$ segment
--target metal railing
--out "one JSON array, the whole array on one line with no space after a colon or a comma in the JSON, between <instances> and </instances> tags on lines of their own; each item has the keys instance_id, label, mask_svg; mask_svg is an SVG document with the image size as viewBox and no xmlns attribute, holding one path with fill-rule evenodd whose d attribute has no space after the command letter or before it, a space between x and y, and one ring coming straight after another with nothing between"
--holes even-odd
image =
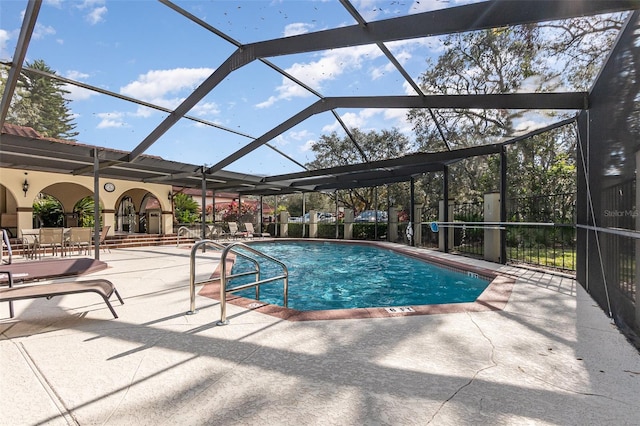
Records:
<instances>
[{"instance_id":1,"label":"metal railing","mask_svg":"<svg viewBox=\"0 0 640 426\"><path fill-rule=\"evenodd\" d=\"M191 250L190 263L190 309L186 314L193 314L197 313L195 306L195 286L199 284L205 284L220 280L220 296L221 318L216 325L226 325L229 323L226 317L226 293L238 291L254 287L256 292L255 300L259 300L260 294L259 290L260 285L283 279L284 283L283 293L284 307L288 307L288 269L284 263L241 242L235 242L225 245L209 240L203 240L194 244ZM195 256L198 249L206 246L222 251L220 262L221 272L219 277L209 279L197 282L195 278L196 274ZM283 274L261 280L261 274L260 265L256 259L236 249L236 247L241 247L245 250L257 256L275 263L283 269ZM231 251L235 255L246 259L252 263L255 268L252 270L231 274L227 274L227 258ZM250 275L255 275L255 281L237 286L232 288L227 288L227 283L232 279Z\"/></svg>"},{"instance_id":2,"label":"metal railing","mask_svg":"<svg viewBox=\"0 0 640 426\"><path fill-rule=\"evenodd\" d=\"M187 241L196 240L196 241L201 239L201 229L199 226L195 228L184 226L180 226L177 232L177 241L176 245L180 247L180 239L185 237Z\"/></svg>"}]
</instances>

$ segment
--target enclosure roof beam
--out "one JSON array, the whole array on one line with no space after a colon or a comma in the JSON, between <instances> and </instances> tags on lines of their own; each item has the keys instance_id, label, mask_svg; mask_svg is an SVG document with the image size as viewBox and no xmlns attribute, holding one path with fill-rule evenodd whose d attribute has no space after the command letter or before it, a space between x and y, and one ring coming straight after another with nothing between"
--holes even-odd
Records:
<instances>
[{"instance_id":1,"label":"enclosure roof beam","mask_svg":"<svg viewBox=\"0 0 640 426\"><path fill-rule=\"evenodd\" d=\"M409 96L331 97L320 100L298 113L209 168L210 173L220 170L236 161L313 115L337 108L450 108L469 109L473 108L488 109L563 109L578 110L586 108L588 97L586 91L576 93L529 93L507 94L453 95Z\"/></svg>"},{"instance_id":2,"label":"enclosure roof beam","mask_svg":"<svg viewBox=\"0 0 640 426\"><path fill-rule=\"evenodd\" d=\"M361 25L356 25L253 43L241 46L228 58L136 147L123 161L133 161L154 143L180 119L232 72L257 59L262 58L325 50L391 41L402 40L468 31L517 25L521 24L616 12L640 8L640 2L629 0L601 0L561 2L554 0L523 0L519 1L495 0L422 13L369 23L364 29ZM214 165L214 170L220 168ZM267 142L263 140L259 145Z\"/></svg>"},{"instance_id":3,"label":"enclosure roof beam","mask_svg":"<svg viewBox=\"0 0 640 426\"><path fill-rule=\"evenodd\" d=\"M0 129L2 128L9 110L18 80L24 59L25 59L29 43L33 33L42 2L42 0L33 0L28 2L24 15L23 21L16 45L13 62L7 76L3 93L0 103Z\"/></svg>"}]
</instances>

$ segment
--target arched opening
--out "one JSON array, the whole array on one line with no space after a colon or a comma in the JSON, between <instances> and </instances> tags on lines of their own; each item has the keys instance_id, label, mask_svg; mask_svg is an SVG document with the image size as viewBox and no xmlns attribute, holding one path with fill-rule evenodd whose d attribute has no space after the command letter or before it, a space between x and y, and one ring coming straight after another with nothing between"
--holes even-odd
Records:
<instances>
[{"instance_id":1,"label":"arched opening","mask_svg":"<svg viewBox=\"0 0 640 426\"><path fill-rule=\"evenodd\" d=\"M76 226L83 227L93 227L95 223L94 214L95 206L93 196L86 196L76 202L71 213L65 213L66 225L68 227ZM101 213L99 220L101 226L103 224L104 220ZM100 211L102 211L101 207Z\"/></svg>"},{"instance_id":2,"label":"arched opening","mask_svg":"<svg viewBox=\"0 0 640 426\"><path fill-rule=\"evenodd\" d=\"M135 232L137 223L135 205L132 198L129 196L123 196L120 201L118 207L116 215L116 231L133 233Z\"/></svg>"},{"instance_id":3,"label":"arched opening","mask_svg":"<svg viewBox=\"0 0 640 426\"><path fill-rule=\"evenodd\" d=\"M63 227L65 224L64 208L61 202L54 196L44 193L39 193L36 197L36 199L33 204L33 228L50 227Z\"/></svg>"},{"instance_id":4,"label":"arched opening","mask_svg":"<svg viewBox=\"0 0 640 426\"><path fill-rule=\"evenodd\" d=\"M17 224L17 201L13 193L8 189L4 185L0 184L0 227L8 231L10 237L14 237L18 235Z\"/></svg>"},{"instance_id":5,"label":"arched opening","mask_svg":"<svg viewBox=\"0 0 640 426\"><path fill-rule=\"evenodd\" d=\"M116 227L115 231L125 233L142 233L161 234L161 229L162 208L159 201L155 195L147 191L140 189L133 189L125 193L119 201L116 211Z\"/></svg>"},{"instance_id":6,"label":"arched opening","mask_svg":"<svg viewBox=\"0 0 640 426\"><path fill-rule=\"evenodd\" d=\"M139 232L151 234L161 234L161 225L162 209L159 200L151 193L147 193L144 197L141 206L141 210L139 216Z\"/></svg>"}]
</instances>

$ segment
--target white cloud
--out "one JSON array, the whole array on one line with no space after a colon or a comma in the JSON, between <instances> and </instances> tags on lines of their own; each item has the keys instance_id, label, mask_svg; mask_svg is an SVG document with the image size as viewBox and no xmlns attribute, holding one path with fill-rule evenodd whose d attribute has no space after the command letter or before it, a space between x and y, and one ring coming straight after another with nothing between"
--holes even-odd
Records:
<instances>
[{"instance_id":1,"label":"white cloud","mask_svg":"<svg viewBox=\"0 0 640 426\"><path fill-rule=\"evenodd\" d=\"M415 13L419 13L448 8L468 4L481 2L486 0L415 0L409 8L408 12L412 14Z\"/></svg>"},{"instance_id":2,"label":"white cloud","mask_svg":"<svg viewBox=\"0 0 640 426\"><path fill-rule=\"evenodd\" d=\"M377 6L377 0L361 0L354 5L359 12L363 19L368 22L374 21L383 10Z\"/></svg>"},{"instance_id":3,"label":"white cloud","mask_svg":"<svg viewBox=\"0 0 640 426\"><path fill-rule=\"evenodd\" d=\"M153 70L139 76L137 80L128 84L120 89L121 94L169 108L173 109L183 101L185 97L178 97L168 98L167 96L171 94L176 94L183 91L190 93L206 78L214 71L212 69L204 68L178 68L169 70Z\"/></svg>"},{"instance_id":4,"label":"white cloud","mask_svg":"<svg viewBox=\"0 0 640 426\"><path fill-rule=\"evenodd\" d=\"M276 103L278 99L276 96L270 96L266 101L256 104L256 107L260 109L269 107Z\"/></svg>"},{"instance_id":5,"label":"white cloud","mask_svg":"<svg viewBox=\"0 0 640 426\"><path fill-rule=\"evenodd\" d=\"M311 137L311 132L306 129L299 131L293 131L288 133L289 137L293 139L298 141Z\"/></svg>"},{"instance_id":6,"label":"white cloud","mask_svg":"<svg viewBox=\"0 0 640 426\"><path fill-rule=\"evenodd\" d=\"M39 40L44 38L47 36L56 34L56 32L54 28L50 26L46 26L38 23L36 23L33 33L32 38L35 40Z\"/></svg>"},{"instance_id":7,"label":"white cloud","mask_svg":"<svg viewBox=\"0 0 640 426\"><path fill-rule=\"evenodd\" d=\"M105 16L108 10L106 6L104 6L106 0L86 0L74 4L77 9L84 10L89 9L85 16L85 18L90 24L94 25L105 20L104 16Z\"/></svg>"},{"instance_id":8,"label":"white cloud","mask_svg":"<svg viewBox=\"0 0 640 426\"><path fill-rule=\"evenodd\" d=\"M64 89L70 92L70 93L66 95L66 99L73 101L77 101L89 99L92 95L97 95L97 93L74 85L64 85ZM89 75L75 70L71 70L66 73L65 77L72 80L81 81L89 77Z\"/></svg>"},{"instance_id":9,"label":"white cloud","mask_svg":"<svg viewBox=\"0 0 640 426\"><path fill-rule=\"evenodd\" d=\"M94 9L86 15L86 19L93 25L94 25L101 22L105 20L104 16L107 12L107 8L104 6L97 8Z\"/></svg>"},{"instance_id":10,"label":"white cloud","mask_svg":"<svg viewBox=\"0 0 640 426\"><path fill-rule=\"evenodd\" d=\"M133 117L142 118L147 118L151 116L155 110L141 105L138 105L138 106L135 113L131 114Z\"/></svg>"},{"instance_id":11,"label":"white cloud","mask_svg":"<svg viewBox=\"0 0 640 426\"><path fill-rule=\"evenodd\" d=\"M75 6L79 9L91 9L105 4L105 0L86 0L76 3Z\"/></svg>"},{"instance_id":12,"label":"white cloud","mask_svg":"<svg viewBox=\"0 0 640 426\"><path fill-rule=\"evenodd\" d=\"M89 74L74 70L71 70L66 73L66 77L70 79L76 80L80 80L85 79L89 77Z\"/></svg>"},{"instance_id":13,"label":"white cloud","mask_svg":"<svg viewBox=\"0 0 640 426\"><path fill-rule=\"evenodd\" d=\"M410 138L414 137L413 136L413 125L408 121L407 117L408 109L403 109L398 108L394 109L387 109L383 110L383 115L386 121L388 121L390 124L389 128L394 127L398 129L402 133L406 135Z\"/></svg>"},{"instance_id":14,"label":"white cloud","mask_svg":"<svg viewBox=\"0 0 640 426\"><path fill-rule=\"evenodd\" d=\"M340 116L345 125L350 129L357 128L366 131L366 124L368 120L372 115L371 111L375 111L376 110L366 109L368 110L363 110L357 113L351 112L345 113ZM322 129L323 133L330 133L334 131L342 132L342 127L336 119L332 124L324 126ZM378 123L378 128L380 123Z\"/></svg>"},{"instance_id":15,"label":"white cloud","mask_svg":"<svg viewBox=\"0 0 640 426\"><path fill-rule=\"evenodd\" d=\"M409 82L405 81L403 83L403 90L405 95L410 96L418 95L413 87ZM419 84L419 80L415 78L414 77L414 81L418 84Z\"/></svg>"},{"instance_id":16,"label":"white cloud","mask_svg":"<svg viewBox=\"0 0 640 426\"><path fill-rule=\"evenodd\" d=\"M275 138L274 138L272 142L276 145L280 147L283 147L289 145L290 142L282 135L279 135Z\"/></svg>"},{"instance_id":17,"label":"white cloud","mask_svg":"<svg viewBox=\"0 0 640 426\"><path fill-rule=\"evenodd\" d=\"M324 52L318 60L307 63L295 63L285 71L317 90L321 90L324 83L335 80L345 72L355 70L361 68L364 61L374 59L383 55L379 48L375 45L370 45L336 49L330 51ZM311 95L308 91L283 76L282 84L276 88L278 94L269 98L268 100L256 105L260 109L271 105L280 100L287 100L297 97L305 97Z\"/></svg>"},{"instance_id":18,"label":"white cloud","mask_svg":"<svg viewBox=\"0 0 640 426\"><path fill-rule=\"evenodd\" d=\"M121 112L112 112L110 113L100 113L96 114L101 120L97 127L98 129L113 128L128 127L124 119L124 114Z\"/></svg>"},{"instance_id":19,"label":"white cloud","mask_svg":"<svg viewBox=\"0 0 640 426\"><path fill-rule=\"evenodd\" d=\"M397 70L395 66L391 63L389 61L389 63L381 67L376 67L371 70L371 78L372 80L376 80L383 77L387 74L389 73L396 72Z\"/></svg>"},{"instance_id":20,"label":"white cloud","mask_svg":"<svg viewBox=\"0 0 640 426\"><path fill-rule=\"evenodd\" d=\"M202 104L197 104L193 109L194 114L200 116L211 116L220 114L221 111L217 104L213 102L209 102Z\"/></svg>"},{"instance_id":21,"label":"white cloud","mask_svg":"<svg viewBox=\"0 0 640 426\"><path fill-rule=\"evenodd\" d=\"M307 33L314 28L314 25L307 23L293 23L286 26L283 33L284 37L294 36L297 35Z\"/></svg>"},{"instance_id":22,"label":"white cloud","mask_svg":"<svg viewBox=\"0 0 640 426\"><path fill-rule=\"evenodd\" d=\"M9 32L5 30L1 29L0 30L0 57L4 57L7 46L8 41L11 39Z\"/></svg>"},{"instance_id":23,"label":"white cloud","mask_svg":"<svg viewBox=\"0 0 640 426\"><path fill-rule=\"evenodd\" d=\"M64 98L73 101L79 101L88 99L92 96L96 95L98 93L73 85L63 85L63 89L69 92Z\"/></svg>"},{"instance_id":24,"label":"white cloud","mask_svg":"<svg viewBox=\"0 0 640 426\"><path fill-rule=\"evenodd\" d=\"M373 130L378 131L382 129L390 129L394 127L411 138L412 132L412 126L407 120L406 115L408 110L392 108L387 109L367 108L356 112L349 112L341 115L341 119L349 129L357 128L365 132ZM342 127L337 120L331 124L327 125L322 128L322 133L329 133L335 131L342 132Z\"/></svg>"},{"instance_id":25,"label":"white cloud","mask_svg":"<svg viewBox=\"0 0 640 426\"><path fill-rule=\"evenodd\" d=\"M304 144L299 147L301 153L302 152L307 152L312 151L312 147L315 143L316 141L312 139L308 139Z\"/></svg>"}]
</instances>

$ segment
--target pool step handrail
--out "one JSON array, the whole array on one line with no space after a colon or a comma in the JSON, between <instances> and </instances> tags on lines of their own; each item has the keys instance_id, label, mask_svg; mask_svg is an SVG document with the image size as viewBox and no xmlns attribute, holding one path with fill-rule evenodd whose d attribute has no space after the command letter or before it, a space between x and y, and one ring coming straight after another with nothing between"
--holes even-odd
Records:
<instances>
[{"instance_id":1,"label":"pool step handrail","mask_svg":"<svg viewBox=\"0 0 640 426\"><path fill-rule=\"evenodd\" d=\"M178 230L177 232L177 236L176 245L178 248L180 245L180 241L181 237L185 237L188 243L189 241L195 240L197 241L201 239L200 232L198 231L193 230L185 226L181 226Z\"/></svg>"},{"instance_id":2,"label":"pool step handrail","mask_svg":"<svg viewBox=\"0 0 640 426\"><path fill-rule=\"evenodd\" d=\"M259 300L259 293L260 285L282 279L284 281L283 290L283 298L284 306L288 307L288 268L283 262L256 249L242 242L234 242L226 245L210 240L201 240L193 245L190 258L190 309L187 313L188 315L197 313L195 306L195 286L198 284L204 284L218 280L220 280L220 294L221 318L216 325L227 325L229 322L226 317L226 293L229 292L239 291L244 289L254 287L256 291L256 300ZM200 247L208 247L223 251L220 258L221 272L219 278L211 278L202 281L196 282L195 277L195 254ZM280 275L264 279L260 279L260 265L256 259L244 253L237 250L236 247L240 247L256 256L263 258L275 263L281 267L284 272ZM227 256L231 252L252 262L255 268L254 270L233 274L227 274ZM257 279L253 282L227 289L227 284L230 279L248 275L254 275Z\"/></svg>"},{"instance_id":3,"label":"pool step handrail","mask_svg":"<svg viewBox=\"0 0 640 426\"><path fill-rule=\"evenodd\" d=\"M226 293L253 287L256 287L256 300L259 300L259 286L263 284L283 279L283 303L284 307L288 307L288 268L283 262L252 247L242 242L234 242L227 245L223 251L221 258L220 295L221 317L216 325L227 325L229 322L226 317ZM258 256L273 262L280 266L283 270L283 274L265 279L260 279L259 271L256 282L241 285L227 290L227 280L232 276L227 276L226 271L227 267L226 260L228 253L232 251L237 255L240 253L234 247L240 247Z\"/></svg>"},{"instance_id":4,"label":"pool step handrail","mask_svg":"<svg viewBox=\"0 0 640 426\"><path fill-rule=\"evenodd\" d=\"M219 278L210 278L196 282L195 275L196 277L195 253L201 248L204 250L208 247L222 252L226 246L220 243L210 240L202 240L195 243L191 249L190 262L190 310L186 312L189 316L198 312L195 306L195 286L201 284L205 284L219 280ZM258 278L260 270L258 262L254 259L242 253L237 253L238 256L245 258L254 264L255 270L244 273L244 275L249 275L254 274Z\"/></svg>"}]
</instances>

